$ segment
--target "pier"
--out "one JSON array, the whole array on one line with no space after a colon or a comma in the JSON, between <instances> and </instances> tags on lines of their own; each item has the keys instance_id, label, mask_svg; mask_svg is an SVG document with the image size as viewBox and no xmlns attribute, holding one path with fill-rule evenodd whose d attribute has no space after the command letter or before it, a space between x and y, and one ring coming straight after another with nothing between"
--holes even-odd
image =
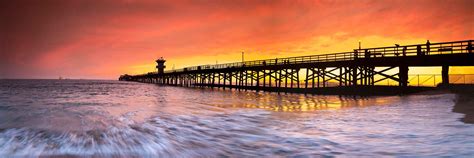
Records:
<instances>
[{"instance_id":1,"label":"pier","mask_svg":"<svg viewBox=\"0 0 474 158\"><path fill-rule=\"evenodd\" d=\"M181 69L164 71L166 59L161 58L157 60L157 71L136 75L122 75L118 80L187 87L202 87L243 90L264 91L283 93L289 92L319 94L381 94L408 93L431 89L431 87L416 85L410 85L411 80L409 73L410 67L441 67L441 82L439 86L450 86L449 66L474 66L473 39L464 41L458 41L435 43L428 43L409 45L400 45L372 48L359 48L346 52L328 54L257 60L222 64L193 66ZM396 85L379 85L386 81L390 81Z\"/></svg>"}]
</instances>

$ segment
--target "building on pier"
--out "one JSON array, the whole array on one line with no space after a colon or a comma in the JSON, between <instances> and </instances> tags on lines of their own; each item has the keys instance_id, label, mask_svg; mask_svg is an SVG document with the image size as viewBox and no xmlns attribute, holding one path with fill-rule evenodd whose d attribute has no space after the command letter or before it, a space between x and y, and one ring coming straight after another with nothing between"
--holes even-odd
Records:
<instances>
[{"instance_id":1,"label":"building on pier","mask_svg":"<svg viewBox=\"0 0 474 158\"><path fill-rule=\"evenodd\" d=\"M157 66L156 65L157 71L157 73L160 74L164 74L164 70L166 67L164 63L167 61L162 57L160 57L160 58L156 60Z\"/></svg>"}]
</instances>

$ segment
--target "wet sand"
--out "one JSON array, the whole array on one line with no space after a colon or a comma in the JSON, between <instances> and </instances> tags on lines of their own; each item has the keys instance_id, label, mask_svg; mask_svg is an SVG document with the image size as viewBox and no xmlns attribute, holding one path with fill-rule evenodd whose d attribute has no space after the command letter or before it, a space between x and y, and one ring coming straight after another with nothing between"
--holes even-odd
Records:
<instances>
[{"instance_id":1,"label":"wet sand","mask_svg":"<svg viewBox=\"0 0 474 158\"><path fill-rule=\"evenodd\" d=\"M465 93L458 93L456 98L456 102L454 108L453 107L453 112L455 112L465 114L465 117L460 120L466 123L474 124L474 95L473 93L469 94Z\"/></svg>"},{"instance_id":2,"label":"wet sand","mask_svg":"<svg viewBox=\"0 0 474 158\"><path fill-rule=\"evenodd\" d=\"M456 95L455 105L453 109L453 112L465 114L464 118L460 120L466 123L474 124L474 86L472 85L458 85L460 86L455 86L451 88L450 88L452 92L456 93L457 97Z\"/></svg>"}]
</instances>

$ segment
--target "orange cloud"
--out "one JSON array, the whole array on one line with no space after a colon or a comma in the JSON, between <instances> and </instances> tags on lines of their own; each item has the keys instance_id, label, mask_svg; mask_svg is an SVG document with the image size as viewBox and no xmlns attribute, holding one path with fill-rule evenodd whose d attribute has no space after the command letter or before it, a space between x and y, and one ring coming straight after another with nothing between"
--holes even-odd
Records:
<instances>
[{"instance_id":1,"label":"orange cloud","mask_svg":"<svg viewBox=\"0 0 474 158\"><path fill-rule=\"evenodd\" d=\"M0 45L0 78L55 78L59 75L75 78L106 78L113 79L123 73L136 73L152 71L155 58L162 56L168 59L168 69L173 65L177 68L194 65L240 61L240 52L245 51L247 60L346 51L356 47L358 40L362 40L364 47L391 45L395 43L407 44L424 42L427 38L433 41L443 41L473 39L473 12L470 8L474 2L469 0L439 1L317 1L170 1L67 1L45 0L47 1L19 1L1 2Z\"/></svg>"}]
</instances>

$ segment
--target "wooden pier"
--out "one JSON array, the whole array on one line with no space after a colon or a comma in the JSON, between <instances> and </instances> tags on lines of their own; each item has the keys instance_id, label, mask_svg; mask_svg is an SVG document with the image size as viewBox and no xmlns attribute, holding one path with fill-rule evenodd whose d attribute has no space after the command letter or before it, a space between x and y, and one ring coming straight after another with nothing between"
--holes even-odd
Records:
<instances>
[{"instance_id":1,"label":"wooden pier","mask_svg":"<svg viewBox=\"0 0 474 158\"><path fill-rule=\"evenodd\" d=\"M410 92L427 89L427 87L409 86L408 72L410 67L442 67L442 85L449 85L449 66L474 66L473 40L458 41L437 43L428 43L402 46L398 45L386 47L355 49L350 52L305 56L250 61L211 65L202 65L164 72L165 62L163 58L157 60L157 71L136 75L121 75L119 80L188 87L206 87L215 88L262 91L311 93L318 94L369 94L374 93L385 94ZM397 82L398 86L381 86L376 84L385 80L391 80Z\"/></svg>"}]
</instances>

